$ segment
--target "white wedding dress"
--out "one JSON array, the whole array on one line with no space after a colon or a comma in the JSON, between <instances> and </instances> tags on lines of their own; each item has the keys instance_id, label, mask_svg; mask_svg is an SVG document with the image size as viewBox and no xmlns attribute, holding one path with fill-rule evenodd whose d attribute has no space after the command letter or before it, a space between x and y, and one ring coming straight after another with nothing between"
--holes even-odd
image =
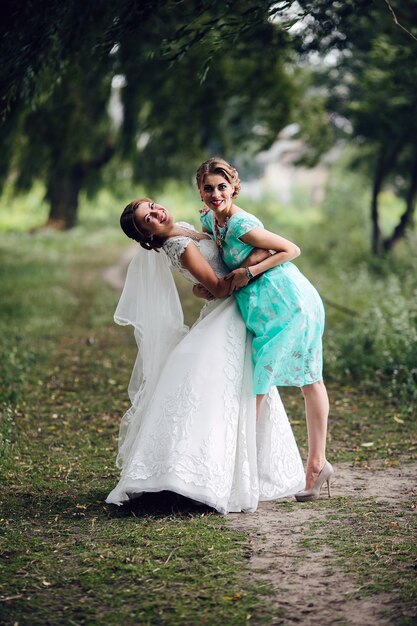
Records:
<instances>
[{"instance_id":1,"label":"white wedding dress","mask_svg":"<svg viewBox=\"0 0 417 626\"><path fill-rule=\"evenodd\" d=\"M120 505L146 492L169 490L208 505L221 513L255 511L260 500L270 500L291 495L305 487L305 477L302 463L290 424L276 388L272 389L265 399L260 417L256 423L256 402L252 392L251 334L247 332L233 297L213 301L206 304L199 319L189 331L184 325L180 302L167 261L195 284L195 279L181 265L181 255L191 240L185 236L168 239L161 252L139 250L129 267L124 289L115 314L116 323L133 325L139 350L129 387L132 406L123 418L120 430L118 464L122 471L119 482L107 498L106 502ZM219 255L214 240L193 240L219 277L229 273Z\"/></svg>"}]
</instances>

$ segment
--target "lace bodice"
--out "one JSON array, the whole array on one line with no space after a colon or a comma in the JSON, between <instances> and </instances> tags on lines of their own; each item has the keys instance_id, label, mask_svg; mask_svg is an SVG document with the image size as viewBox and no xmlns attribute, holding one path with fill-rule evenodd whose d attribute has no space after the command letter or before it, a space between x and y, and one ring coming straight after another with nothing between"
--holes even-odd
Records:
<instances>
[{"instance_id":1,"label":"lace bodice","mask_svg":"<svg viewBox=\"0 0 417 626\"><path fill-rule=\"evenodd\" d=\"M212 268L217 276L222 277L230 272L220 257L217 246L214 240L210 239L205 239L195 240L190 237L182 236L176 236L166 240L162 247L170 262L171 266L180 272L188 280L195 284L199 282L187 269L182 266L181 257L187 247L191 242L195 244ZM179 226L198 232L193 225L184 222L178 222Z\"/></svg>"}]
</instances>

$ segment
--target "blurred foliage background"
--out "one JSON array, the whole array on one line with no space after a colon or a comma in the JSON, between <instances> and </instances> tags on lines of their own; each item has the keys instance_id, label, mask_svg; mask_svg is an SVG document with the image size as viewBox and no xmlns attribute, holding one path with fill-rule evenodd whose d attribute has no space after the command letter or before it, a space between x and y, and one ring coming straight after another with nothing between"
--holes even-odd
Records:
<instances>
[{"instance_id":1,"label":"blurred foliage background","mask_svg":"<svg viewBox=\"0 0 417 626\"><path fill-rule=\"evenodd\" d=\"M297 242L303 250L298 265L320 290L327 304L326 377L331 380L376 389L410 419L417 394L417 270L414 216L417 191L417 31L413 2L352 0L344 3L325 0L298 2L190 0L113 0L74 0L70 2L11 0L2 4L1 37L0 217L2 297L0 305L2 344L0 358L4 402L16 401L16 389L42 356L42 337L65 333L64 319L71 307L64 260L91 253L87 263L111 264L127 244L117 226L121 209L135 196L153 195L179 218L198 224L198 197L192 183L195 167L204 159L217 153L237 164L245 181L261 176L257 154L270 148L288 125L293 124L302 145L298 165L313 167L335 148L339 157L331 163L324 199L315 205L301 184L285 204L270 189L255 197L242 194L239 205L257 214L268 227ZM108 300L104 314L111 319Z\"/></svg>"}]
</instances>

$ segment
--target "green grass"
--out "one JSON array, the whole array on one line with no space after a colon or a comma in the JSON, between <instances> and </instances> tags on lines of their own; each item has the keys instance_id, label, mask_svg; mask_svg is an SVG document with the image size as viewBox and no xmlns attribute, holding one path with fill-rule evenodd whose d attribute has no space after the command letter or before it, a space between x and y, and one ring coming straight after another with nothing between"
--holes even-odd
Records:
<instances>
[{"instance_id":1,"label":"green grass","mask_svg":"<svg viewBox=\"0 0 417 626\"><path fill-rule=\"evenodd\" d=\"M79 484L78 489L71 488L58 497L23 493L9 501L15 513L27 520L25 524L11 521L13 528L8 534L7 546L2 556L13 582L3 585L3 618L7 623L17 621L22 624L153 624L214 623L222 619L235 623L244 623L257 603L254 592L243 587L237 575L244 551L245 537L226 531L220 519L206 512L197 511L166 498L147 498L141 505L116 512L102 504L103 492L99 489L82 490Z\"/></svg>"},{"instance_id":2,"label":"green grass","mask_svg":"<svg viewBox=\"0 0 417 626\"><path fill-rule=\"evenodd\" d=\"M328 446L328 456L335 462L346 462L364 466L377 459L383 460L389 465L395 465L402 461L415 461L417 457L417 432L415 420L403 415L395 402L390 403L374 389L373 393L367 388L342 385L334 382L328 385L330 403ZM299 391L293 388L281 388L280 393L288 414L291 420L296 438L304 457L307 451L307 441L304 412L304 405Z\"/></svg>"}]
</instances>

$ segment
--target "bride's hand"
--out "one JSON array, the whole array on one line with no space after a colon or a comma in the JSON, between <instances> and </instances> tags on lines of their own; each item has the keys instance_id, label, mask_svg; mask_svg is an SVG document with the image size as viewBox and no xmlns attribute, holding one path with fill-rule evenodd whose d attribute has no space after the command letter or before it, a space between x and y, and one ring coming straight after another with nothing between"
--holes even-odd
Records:
<instances>
[{"instance_id":1,"label":"bride's hand","mask_svg":"<svg viewBox=\"0 0 417 626\"><path fill-rule=\"evenodd\" d=\"M193 293L196 297L202 298L208 300L214 300L215 296L202 285L200 284L195 284L192 289Z\"/></svg>"},{"instance_id":2,"label":"bride's hand","mask_svg":"<svg viewBox=\"0 0 417 626\"><path fill-rule=\"evenodd\" d=\"M238 268L229 273L225 278L226 280L230 281L230 293L241 288L246 286L250 282L247 275L246 268Z\"/></svg>"}]
</instances>

